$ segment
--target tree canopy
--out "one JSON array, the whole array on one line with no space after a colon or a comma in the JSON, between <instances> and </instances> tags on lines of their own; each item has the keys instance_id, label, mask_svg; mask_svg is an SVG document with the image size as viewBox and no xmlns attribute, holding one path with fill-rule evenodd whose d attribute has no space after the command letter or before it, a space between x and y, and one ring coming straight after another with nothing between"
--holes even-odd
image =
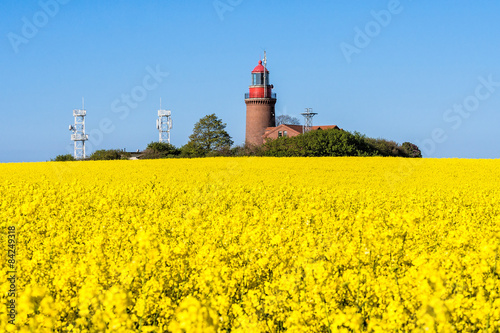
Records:
<instances>
[{"instance_id":1,"label":"tree canopy","mask_svg":"<svg viewBox=\"0 0 500 333\"><path fill-rule=\"evenodd\" d=\"M276 117L276 126L278 126L282 124L293 125L301 125L300 120L295 117L288 115L280 115Z\"/></svg>"},{"instance_id":2,"label":"tree canopy","mask_svg":"<svg viewBox=\"0 0 500 333\"><path fill-rule=\"evenodd\" d=\"M92 153L90 157L88 158L91 160L112 160L127 159L130 155L121 150L115 149L106 150L102 149L104 150L98 150Z\"/></svg>"},{"instance_id":3,"label":"tree canopy","mask_svg":"<svg viewBox=\"0 0 500 333\"><path fill-rule=\"evenodd\" d=\"M140 158L145 159L152 159L165 158L176 157L180 154L180 150L173 145L169 143L163 142L152 142L148 144L146 149Z\"/></svg>"},{"instance_id":4,"label":"tree canopy","mask_svg":"<svg viewBox=\"0 0 500 333\"><path fill-rule=\"evenodd\" d=\"M51 160L52 161L73 161L77 160L73 157L74 156L70 154L67 154L63 155L57 155L56 158Z\"/></svg>"},{"instance_id":5,"label":"tree canopy","mask_svg":"<svg viewBox=\"0 0 500 333\"><path fill-rule=\"evenodd\" d=\"M405 143L401 146L395 142L382 139L376 139L368 138L357 132L351 133L347 131L336 129L331 129L327 130L316 130L300 135L293 137L282 137L275 140L269 140L258 148L257 155L282 157L291 156L378 156L421 157L420 151L416 145L409 143Z\"/></svg>"},{"instance_id":6,"label":"tree canopy","mask_svg":"<svg viewBox=\"0 0 500 333\"><path fill-rule=\"evenodd\" d=\"M183 148L183 155L188 156L206 156L212 153L221 152L225 150L229 150L233 142L230 136L225 130L226 124L214 114L210 114L200 119L195 125L192 133L189 137L189 141Z\"/></svg>"}]
</instances>

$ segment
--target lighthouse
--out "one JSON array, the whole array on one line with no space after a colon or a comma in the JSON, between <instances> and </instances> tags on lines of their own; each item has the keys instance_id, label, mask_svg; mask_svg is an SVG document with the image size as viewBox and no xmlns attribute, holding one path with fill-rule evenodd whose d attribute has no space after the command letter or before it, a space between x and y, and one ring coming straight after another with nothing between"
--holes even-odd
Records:
<instances>
[{"instance_id":1,"label":"lighthouse","mask_svg":"<svg viewBox=\"0 0 500 333\"><path fill-rule=\"evenodd\" d=\"M259 145L263 144L263 136L267 127L275 127L275 114L276 94L272 92L273 85L269 84L269 72L267 69L267 62L266 55L264 55L264 63L261 59L252 72L252 82L249 88L249 93L245 93L246 113L246 144L253 145Z\"/></svg>"}]
</instances>

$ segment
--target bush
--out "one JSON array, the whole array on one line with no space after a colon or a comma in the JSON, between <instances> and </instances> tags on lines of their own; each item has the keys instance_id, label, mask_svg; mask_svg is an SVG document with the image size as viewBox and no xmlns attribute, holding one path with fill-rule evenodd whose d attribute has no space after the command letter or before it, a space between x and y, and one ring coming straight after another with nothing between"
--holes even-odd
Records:
<instances>
[{"instance_id":1,"label":"bush","mask_svg":"<svg viewBox=\"0 0 500 333\"><path fill-rule=\"evenodd\" d=\"M57 155L56 158L51 160L52 161L73 161L77 160L73 157L74 156L70 154L67 154L63 155Z\"/></svg>"},{"instance_id":2,"label":"bush","mask_svg":"<svg viewBox=\"0 0 500 333\"><path fill-rule=\"evenodd\" d=\"M367 138L366 140L369 145L374 149L382 156L407 157L405 152L400 145L393 141L389 141L381 138L374 139L372 138Z\"/></svg>"},{"instance_id":3,"label":"bush","mask_svg":"<svg viewBox=\"0 0 500 333\"><path fill-rule=\"evenodd\" d=\"M239 145L241 146L236 146L230 149L231 156L239 157L244 156L255 156L256 147L249 145Z\"/></svg>"},{"instance_id":4,"label":"bush","mask_svg":"<svg viewBox=\"0 0 500 333\"><path fill-rule=\"evenodd\" d=\"M143 154L142 153L141 159L151 159L170 158L174 158L180 156L181 150L177 148L173 145L169 143L155 142L151 142L147 147Z\"/></svg>"},{"instance_id":5,"label":"bush","mask_svg":"<svg viewBox=\"0 0 500 333\"><path fill-rule=\"evenodd\" d=\"M124 152L120 150L98 150L93 153L89 158L91 160L117 160L122 159L122 155L124 155Z\"/></svg>"},{"instance_id":6,"label":"bush","mask_svg":"<svg viewBox=\"0 0 500 333\"><path fill-rule=\"evenodd\" d=\"M173 145L169 143L159 142L150 142L152 143L148 144L147 149L150 149L156 152L167 155L176 155L180 154L180 150Z\"/></svg>"},{"instance_id":7,"label":"bush","mask_svg":"<svg viewBox=\"0 0 500 333\"><path fill-rule=\"evenodd\" d=\"M421 158L422 156L422 154L420 150L416 145L409 142L405 142L402 144L402 148L408 157L417 158Z\"/></svg>"},{"instance_id":8,"label":"bush","mask_svg":"<svg viewBox=\"0 0 500 333\"><path fill-rule=\"evenodd\" d=\"M377 155L376 150L366 143L364 136L356 132L353 134L349 132L336 129L320 130L313 131L294 137L282 137L275 140L269 140L264 143L260 149L259 155L283 157L288 156L373 156Z\"/></svg>"},{"instance_id":9,"label":"bush","mask_svg":"<svg viewBox=\"0 0 500 333\"><path fill-rule=\"evenodd\" d=\"M122 151L118 152L120 153L120 156L122 160L126 160L130 159L131 155L132 157L131 153Z\"/></svg>"},{"instance_id":10,"label":"bush","mask_svg":"<svg viewBox=\"0 0 500 333\"><path fill-rule=\"evenodd\" d=\"M147 159L170 158L174 158L180 156L181 150L177 148L173 145L169 143L165 142L151 142L146 149L140 158L143 159Z\"/></svg>"},{"instance_id":11,"label":"bush","mask_svg":"<svg viewBox=\"0 0 500 333\"><path fill-rule=\"evenodd\" d=\"M421 153L417 146L407 142L400 146L396 142L383 139L377 139L367 138L363 135L357 132L351 133L346 131L335 129L328 130L317 130L293 137L282 137L275 140L268 140L260 147L255 150L257 155L266 156L284 157L299 156L390 156L401 157L421 157Z\"/></svg>"}]
</instances>

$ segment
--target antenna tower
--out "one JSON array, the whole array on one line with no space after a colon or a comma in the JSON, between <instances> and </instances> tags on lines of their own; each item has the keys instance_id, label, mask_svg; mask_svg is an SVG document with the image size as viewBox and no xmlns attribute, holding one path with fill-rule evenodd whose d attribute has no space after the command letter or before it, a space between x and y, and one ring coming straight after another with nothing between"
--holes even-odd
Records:
<instances>
[{"instance_id":1,"label":"antenna tower","mask_svg":"<svg viewBox=\"0 0 500 333\"><path fill-rule=\"evenodd\" d=\"M300 114L304 116L303 134L304 133L309 132L311 129L313 125L312 118L318 114L311 111L314 109L310 108L305 108L306 112Z\"/></svg>"},{"instance_id":2,"label":"antenna tower","mask_svg":"<svg viewBox=\"0 0 500 333\"><path fill-rule=\"evenodd\" d=\"M88 139L88 135L85 132L85 121L86 111L84 107L84 101L82 97L82 109L73 109L73 115L75 119L74 124L69 126L69 130L74 134L71 134L71 140L74 141L74 158L78 160L79 159L85 159L86 155L85 148L85 143Z\"/></svg>"},{"instance_id":3,"label":"antenna tower","mask_svg":"<svg viewBox=\"0 0 500 333\"><path fill-rule=\"evenodd\" d=\"M163 110L161 107L161 98L160 100L160 110L158 110L158 118L156 122L156 127L159 131L159 142L163 142L170 143L170 131L172 128L172 124L171 111L169 110Z\"/></svg>"}]
</instances>

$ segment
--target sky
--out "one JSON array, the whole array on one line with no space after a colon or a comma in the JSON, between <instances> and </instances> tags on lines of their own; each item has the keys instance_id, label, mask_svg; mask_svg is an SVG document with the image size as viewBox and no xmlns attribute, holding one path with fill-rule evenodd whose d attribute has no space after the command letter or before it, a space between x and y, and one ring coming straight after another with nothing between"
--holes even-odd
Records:
<instances>
[{"instance_id":1,"label":"sky","mask_svg":"<svg viewBox=\"0 0 500 333\"><path fill-rule=\"evenodd\" d=\"M337 125L345 130L401 143L408 141L417 144L427 158L500 158L500 43L498 39L500 0L450 0L436 1L386 0L357 1L347 0L288 1L236 0L134 1L58 0L24 1L2 0L0 6L0 162L22 162L47 161L59 155L74 152L68 126L74 122L72 110L81 108L84 96L86 109L87 155L98 149L143 150L151 141L158 141L158 132L155 126L161 98L162 108L172 110L171 143L179 147L186 144L196 122L205 115L215 113L227 125L226 129L236 144L243 144L245 136L245 111L244 94L251 82L251 72L266 51L271 82L277 95L276 114L287 114L303 120L300 113L309 108L318 113L313 120L313 125Z\"/></svg>"}]
</instances>

